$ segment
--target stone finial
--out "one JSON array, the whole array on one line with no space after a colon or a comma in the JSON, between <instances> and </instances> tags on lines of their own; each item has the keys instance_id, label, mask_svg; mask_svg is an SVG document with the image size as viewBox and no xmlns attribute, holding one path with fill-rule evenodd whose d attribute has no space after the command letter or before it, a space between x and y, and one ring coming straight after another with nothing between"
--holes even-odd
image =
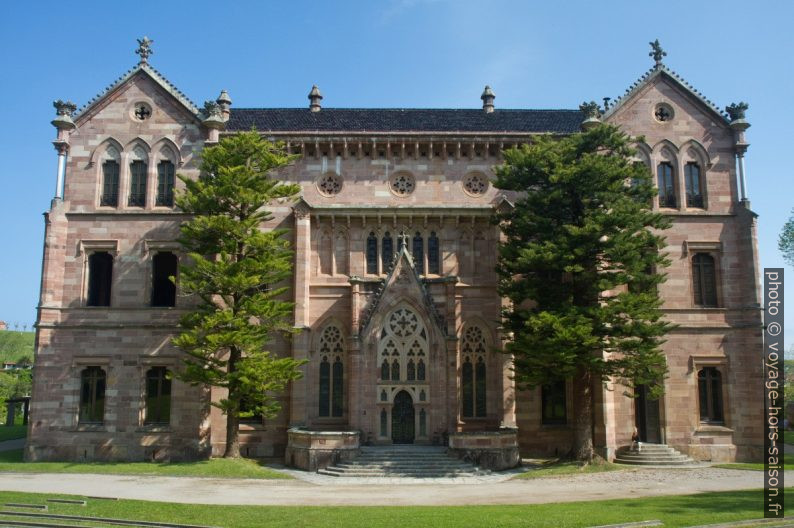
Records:
<instances>
[{"instance_id":1,"label":"stone finial","mask_svg":"<svg viewBox=\"0 0 794 528\"><path fill-rule=\"evenodd\" d=\"M483 92L481 96L483 103L483 110L487 113L492 113L494 110L494 105L495 95L490 86L486 85Z\"/></svg>"},{"instance_id":2,"label":"stone finial","mask_svg":"<svg viewBox=\"0 0 794 528\"><path fill-rule=\"evenodd\" d=\"M728 114L732 123L739 120L745 120L745 114L749 107L748 103L742 102L737 103L733 103L725 108L725 110Z\"/></svg>"},{"instance_id":3,"label":"stone finial","mask_svg":"<svg viewBox=\"0 0 794 528\"><path fill-rule=\"evenodd\" d=\"M52 103L56 110L56 118L51 123L59 130L69 130L74 129L76 125L74 123L71 117L78 107L70 101L57 100Z\"/></svg>"},{"instance_id":4,"label":"stone finial","mask_svg":"<svg viewBox=\"0 0 794 528\"><path fill-rule=\"evenodd\" d=\"M135 53L139 55L140 59L139 64L143 64L148 63L148 58L153 52L151 45L154 41L150 39L146 36L141 39L137 39L139 46Z\"/></svg>"},{"instance_id":5,"label":"stone finial","mask_svg":"<svg viewBox=\"0 0 794 528\"><path fill-rule=\"evenodd\" d=\"M317 112L321 110L321 101L323 97L318 88L317 85L313 85L308 97L310 101L310 110L313 112Z\"/></svg>"},{"instance_id":6,"label":"stone finial","mask_svg":"<svg viewBox=\"0 0 794 528\"><path fill-rule=\"evenodd\" d=\"M585 119L581 124L581 126L585 131L601 123L600 118L601 112L598 104L594 100L589 102L583 102L578 109L583 112Z\"/></svg>"},{"instance_id":7,"label":"stone finial","mask_svg":"<svg viewBox=\"0 0 794 528\"><path fill-rule=\"evenodd\" d=\"M227 91L226 90L222 90L215 102L219 105L221 113L226 121L228 120L230 113L230 106L232 105L232 101Z\"/></svg>"},{"instance_id":8,"label":"stone finial","mask_svg":"<svg viewBox=\"0 0 794 528\"><path fill-rule=\"evenodd\" d=\"M649 54L649 56L653 57L656 66L662 65L662 60L664 56L667 56L667 54L662 48L660 44L658 38L654 42L650 42L649 44L653 50Z\"/></svg>"}]
</instances>

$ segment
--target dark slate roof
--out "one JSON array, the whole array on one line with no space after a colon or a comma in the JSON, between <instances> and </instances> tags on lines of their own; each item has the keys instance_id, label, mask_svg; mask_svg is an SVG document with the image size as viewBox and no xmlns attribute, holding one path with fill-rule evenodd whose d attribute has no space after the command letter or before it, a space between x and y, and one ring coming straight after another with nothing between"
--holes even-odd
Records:
<instances>
[{"instance_id":1,"label":"dark slate roof","mask_svg":"<svg viewBox=\"0 0 794 528\"><path fill-rule=\"evenodd\" d=\"M285 132L410 132L523 133L556 133L567 134L579 131L584 117L580 110L530 110L498 109L489 114L480 109L364 109L323 108L320 112L312 112L307 108L232 108L231 115L226 127L227 131L249 130L253 127L260 131Z\"/></svg>"}]
</instances>

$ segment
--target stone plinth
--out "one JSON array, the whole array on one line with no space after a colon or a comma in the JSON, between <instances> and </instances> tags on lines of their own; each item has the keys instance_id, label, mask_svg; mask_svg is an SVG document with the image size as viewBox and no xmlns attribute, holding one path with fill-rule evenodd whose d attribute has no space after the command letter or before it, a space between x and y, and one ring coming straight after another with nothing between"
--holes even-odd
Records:
<instances>
[{"instance_id":1,"label":"stone plinth","mask_svg":"<svg viewBox=\"0 0 794 528\"><path fill-rule=\"evenodd\" d=\"M290 428L288 432L288 443L285 455L285 463L289 466L309 471L315 471L356 457L359 452L360 443L359 438L361 434L357 431L321 431L302 428Z\"/></svg>"},{"instance_id":2,"label":"stone plinth","mask_svg":"<svg viewBox=\"0 0 794 528\"><path fill-rule=\"evenodd\" d=\"M468 432L460 432L449 434L449 453L454 456L477 465L481 468L499 471L516 467L520 464L517 429L503 428L496 431Z\"/></svg>"}]
</instances>

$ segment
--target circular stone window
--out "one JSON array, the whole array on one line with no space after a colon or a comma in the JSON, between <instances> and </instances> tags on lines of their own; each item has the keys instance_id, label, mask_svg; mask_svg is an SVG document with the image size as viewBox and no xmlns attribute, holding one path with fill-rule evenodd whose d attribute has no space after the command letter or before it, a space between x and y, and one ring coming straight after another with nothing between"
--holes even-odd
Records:
<instances>
[{"instance_id":1,"label":"circular stone window","mask_svg":"<svg viewBox=\"0 0 794 528\"><path fill-rule=\"evenodd\" d=\"M342 188L342 180L341 176L335 173L327 173L321 177L317 184L319 192L325 196L333 196L339 194Z\"/></svg>"},{"instance_id":2,"label":"circular stone window","mask_svg":"<svg viewBox=\"0 0 794 528\"><path fill-rule=\"evenodd\" d=\"M471 196L480 197L487 191L489 184L488 180L484 174L478 172L474 172L465 176L463 184L464 191Z\"/></svg>"},{"instance_id":3,"label":"circular stone window","mask_svg":"<svg viewBox=\"0 0 794 528\"><path fill-rule=\"evenodd\" d=\"M150 118L152 114L152 108L148 103L144 102L138 102L133 105L132 111L132 116L134 120L139 121L144 121Z\"/></svg>"},{"instance_id":4,"label":"circular stone window","mask_svg":"<svg viewBox=\"0 0 794 528\"><path fill-rule=\"evenodd\" d=\"M399 172L392 175L390 179L390 188L392 192L398 196L409 196L414 190L416 185L414 176L412 174L405 172Z\"/></svg>"},{"instance_id":5,"label":"circular stone window","mask_svg":"<svg viewBox=\"0 0 794 528\"><path fill-rule=\"evenodd\" d=\"M663 123L668 122L673 120L674 114L674 110L669 104L665 103L658 103L654 108L654 117L657 122Z\"/></svg>"}]
</instances>

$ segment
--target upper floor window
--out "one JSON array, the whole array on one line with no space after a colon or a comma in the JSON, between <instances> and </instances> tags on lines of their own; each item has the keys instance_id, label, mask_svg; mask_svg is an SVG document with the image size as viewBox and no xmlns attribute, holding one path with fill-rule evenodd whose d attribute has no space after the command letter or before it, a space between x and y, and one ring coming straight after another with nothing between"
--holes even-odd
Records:
<instances>
[{"instance_id":1,"label":"upper floor window","mask_svg":"<svg viewBox=\"0 0 794 528\"><path fill-rule=\"evenodd\" d=\"M102 165L102 172L103 176L102 187L102 192L100 202L100 206L110 206L114 207L118 206L119 184L119 163L115 160L107 160Z\"/></svg>"},{"instance_id":2,"label":"upper floor window","mask_svg":"<svg viewBox=\"0 0 794 528\"><path fill-rule=\"evenodd\" d=\"M677 204L675 189L675 185L672 165L667 162L663 162L658 165L658 169L657 169L659 196L659 207L676 208Z\"/></svg>"},{"instance_id":3,"label":"upper floor window","mask_svg":"<svg viewBox=\"0 0 794 528\"><path fill-rule=\"evenodd\" d=\"M168 424L170 421L171 397L171 381L169 373L166 367L153 367L146 372L146 403L144 424Z\"/></svg>"},{"instance_id":4,"label":"upper floor window","mask_svg":"<svg viewBox=\"0 0 794 528\"><path fill-rule=\"evenodd\" d=\"M714 257L706 253L698 253L693 256L692 263L694 302L695 305L701 307L717 307L717 292L715 262Z\"/></svg>"},{"instance_id":5,"label":"upper floor window","mask_svg":"<svg viewBox=\"0 0 794 528\"><path fill-rule=\"evenodd\" d=\"M130 206L136 206L143 207L146 203L146 192L147 166L146 162L141 160L133 160L130 164L130 190L128 204Z\"/></svg>"},{"instance_id":6,"label":"upper floor window","mask_svg":"<svg viewBox=\"0 0 794 528\"><path fill-rule=\"evenodd\" d=\"M171 277L176 277L178 260L175 254L170 252L159 252L152 258L152 288L151 305L154 307L171 307L175 306L176 294L176 286Z\"/></svg>"},{"instance_id":7,"label":"upper floor window","mask_svg":"<svg viewBox=\"0 0 794 528\"><path fill-rule=\"evenodd\" d=\"M174 164L171 161L165 160L158 163L158 182L156 204L158 206L173 206L174 200L175 172Z\"/></svg>"},{"instance_id":8,"label":"upper floor window","mask_svg":"<svg viewBox=\"0 0 794 528\"><path fill-rule=\"evenodd\" d=\"M109 252L99 251L90 254L88 258L88 281L87 306L110 306L113 263L113 257Z\"/></svg>"},{"instance_id":9,"label":"upper floor window","mask_svg":"<svg viewBox=\"0 0 794 528\"><path fill-rule=\"evenodd\" d=\"M541 389L542 424L547 425L562 425L567 423L566 400L566 384L564 379L551 384L543 385Z\"/></svg>"},{"instance_id":10,"label":"upper floor window","mask_svg":"<svg viewBox=\"0 0 794 528\"><path fill-rule=\"evenodd\" d=\"M374 232L370 232L366 244L366 258L367 274L378 274L378 256L377 252L378 248L378 243Z\"/></svg>"},{"instance_id":11,"label":"upper floor window","mask_svg":"<svg viewBox=\"0 0 794 528\"><path fill-rule=\"evenodd\" d=\"M724 423L722 399L722 381L720 371L715 367L704 367L698 373L698 385L700 416L700 421L710 423Z\"/></svg>"},{"instance_id":12,"label":"upper floor window","mask_svg":"<svg viewBox=\"0 0 794 528\"><path fill-rule=\"evenodd\" d=\"M389 231L386 231L382 239L382 243L381 247L382 253L382 265L384 272L388 271L390 269L394 256L393 239Z\"/></svg>"},{"instance_id":13,"label":"upper floor window","mask_svg":"<svg viewBox=\"0 0 794 528\"><path fill-rule=\"evenodd\" d=\"M440 274L440 261L439 240L435 232L431 232L428 238L428 273L433 274Z\"/></svg>"},{"instance_id":14,"label":"upper floor window","mask_svg":"<svg viewBox=\"0 0 794 528\"><path fill-rule=\"evenodd\" d=\"M415 268L418 274L424 274L424 242L421 233L417 232L413 238L412 243L412 255L414 263Z\"/></svg>"},{"instance_id":15,"label":"upper floor window","mask_svg":"<svg viewBox=\"0 0 794 528\"><path fill-rule=\"evenodd\" d=\"M106 373L100 366L89 366L82 370L81 375L81 381L79 411L79 415L78 419L80 424L102 424L104 421L104 409L106 382Z\"/></svg>"},{"instance_id":16,"label":"upper floor window","mask_svg":"<svg viewBox=\"0 0 794 528\"><path fill-rule=\"evenodd\" d=\"M702 189L702 184L701 173L699 165L695 163L687 163L684 169L685 175L686 196L687 200L687 207L704 208L704 199Z\"/></svg>"}]
</instances>

